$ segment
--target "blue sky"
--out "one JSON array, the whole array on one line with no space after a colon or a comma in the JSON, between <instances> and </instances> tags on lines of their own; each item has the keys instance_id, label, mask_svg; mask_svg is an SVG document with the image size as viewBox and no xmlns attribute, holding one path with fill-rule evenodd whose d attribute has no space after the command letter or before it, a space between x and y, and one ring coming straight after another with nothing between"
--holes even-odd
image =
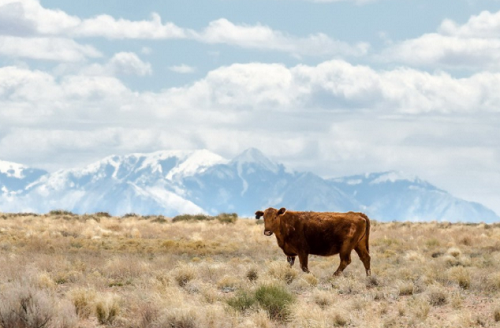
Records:
<instances>
[{"instance_id":1,"label":"blue sky","mask_svg":"<svg viewBox=\"0 0 500 328\"><path fill-rule=\"evenodd\" d=\"M257 147L273 159L295 170L309 170L326 177L389 170L398 170L417 175L462 198L480 202L500 212L500 1L355 0L333 1L282 0L124 1L0 0L0 159L52 170L84 165L108 155L171 149L207 149L229 158L250 147Z\"/></svg>"}]
</instances>

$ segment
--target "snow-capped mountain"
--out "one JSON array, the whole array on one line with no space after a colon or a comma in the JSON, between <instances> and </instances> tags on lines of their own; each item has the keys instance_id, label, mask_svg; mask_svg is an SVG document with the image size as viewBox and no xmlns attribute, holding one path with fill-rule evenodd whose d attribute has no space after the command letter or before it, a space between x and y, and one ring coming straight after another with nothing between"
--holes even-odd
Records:
<instances>
[{"instance_id":1,"label":"snow-capped mountain","mask_svg":"<svg viewBox=\"0 0 500 328\"><path fill-rule=\"evenodd\" d=\"M132 212L147 214L161 213L167 215L173 215L180 213L204 212L203 209L183 197L184 191L179 188L179 181L194 174L200 174L209 167L225 161L222 157L204 150L198 151L164 151L147 154L134 154L123 156L111 156L82 168L62 170L44 176L34 183L30 185L20 194L2 205L3 211L18 211L47 212L53 209L63 209L70 210L76 213L88 213L104 211L119 215Z\"/></svg>"},{"instance_id":2,"label":"snow-capped mountain","mask_svg":"<svg viewBox=\"0 0 500 328\"><path fill-rule=\"evenodd\" d=\"M415 176L407 175L397 172L374 173L340 178L329 180L332 184L345 192L360 202L362 210L372 217L387 220L404 220L417 221L438 220L454 222L466 222L477 221L492 222L500 219L497 214L480 204L459 199L446 192Z\"/></svg>"},{"instance_id":3,"label":"snow-capped mountain","mask_svg":"<svg viewBox=\"0 0 500 328\"><path fill-rule=\"evenodd\" d=\"M21 164L11 162L1 161L0 159L0 196L6 196L14 194L25 189L28 185L47 173L46 171L27 167Z\"/></svg>"},{"instance_id":4,"label":"snow-capped mountain","mask_svg":"<svg viewBox=\"0 0 500 328\"><path fill-rule=\"evenodd\" d=\"M229 161L207 150L191 151L161 151L153 153L108 157L84 167L58 171L50 174L43 171L0 162L0 187L4 186L6 191L0 194L0 212L15 212L26 211L44 213L54 209L63 209L78 213L91 213L103 211L120 216L127 213L175 215L183 213L208 213L235 212L242 216L252 216L256 210L268 207L285 207L295 210L336 211L363 211L375 220L437 220L479 222L491 222L500 220L496 214L482 205L458 199L426 182L412 176L405 176L396 172L377 173L332 179L324 179L310 172L293 172L268 158L257 149L249 149ZM7 186L6 179L23 179L14 187L12 182Z\"/></svg>"}]
</instances>

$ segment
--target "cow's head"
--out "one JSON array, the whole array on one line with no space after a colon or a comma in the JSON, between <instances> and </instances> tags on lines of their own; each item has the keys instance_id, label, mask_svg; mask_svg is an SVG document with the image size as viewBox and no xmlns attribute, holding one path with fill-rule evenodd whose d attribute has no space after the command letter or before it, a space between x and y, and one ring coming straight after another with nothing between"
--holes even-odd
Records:
<instances>
[{"instance_id":1,"label":"cow's head","mask_svg":"<svg viewBox=\"0 0 500 328\"><path fill-rule=\"evenodd\" d=\"M264 229L264 233L266 236L270 236L279 229L280 221L281 216L282 216L286 213L286 209L282 208L279 210L273 208L269 208L264 211L265 212L259 211L255 212L256 218L256 219L260 219L263 215L264 219L264 223L265 227Z\"/></svg>"}]
</instances>

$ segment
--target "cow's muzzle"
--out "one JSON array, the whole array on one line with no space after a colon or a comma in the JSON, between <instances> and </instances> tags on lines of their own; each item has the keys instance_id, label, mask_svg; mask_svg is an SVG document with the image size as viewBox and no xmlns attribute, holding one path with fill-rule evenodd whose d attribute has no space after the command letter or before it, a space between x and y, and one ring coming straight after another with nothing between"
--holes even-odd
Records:
<instances>
[{"instance_id":1,"label":"cow's muzzle","mask_svg":"<svg viewBox=\"0 0 500 328\"><path fill-rule=\"evenodd\" d=\"M270 236L274 233L272 231L268 230L264 230L264 235L269 236Z\"/></svg>"}]
</instances>

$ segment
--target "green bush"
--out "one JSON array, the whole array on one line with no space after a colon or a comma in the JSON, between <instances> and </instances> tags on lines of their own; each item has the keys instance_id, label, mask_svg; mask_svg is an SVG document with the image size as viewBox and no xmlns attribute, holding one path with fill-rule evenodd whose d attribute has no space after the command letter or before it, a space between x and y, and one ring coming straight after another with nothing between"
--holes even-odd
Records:
<instances>
[{"instance_id":1,"label":"green bush","mask_svg":"<svg viewBox=\"0 0 500 328\"><path fill-rule=\"evenodd\" d=\"M220 213L216 218L219 222L224 223L233 223L233 224L237 221L238 217L237 213Z\"/></svg>"},{"instance_id":2,"label":"green bush","mask_svg":"<svg viewBox=\"0 0 500 328\"><path fill-rule=\"evenodd\" d=\"M260 306L267 311L269 316L272 320L283 321L287 321L291 314L289 306L295 301L295 297L289 292L284 287L275 285L263 285L258 288L255 293L255 297Z\"/></svg>"},{"instance_id":3,"label":"green bush","mask_svg":"<svg viewBox=\"0 0 500 328\"><path fill-rule=\"evenodd\" d=\"M56 210L53 210L48 213L51 215L75 215L70 211L60 209Z\"/></svg>"},{"instance_id":4,"label":"green bush","mask_svg":"<svg viewBox=\"0 0 500 328\"><path fill-rule=\"evenodd\" d=\"M227 304L232 308L238 311L243 312L251 308L255 305L256 301L255 295L253 295L245 291L239 291L234 297L230 298L227 300Z\"/></svg>"},{"instance_id":5,"label":"green bush","mask_svg":"<svg viewBox=\"0 0 500 328\"><path fill-rule=\"evenodd\" d=\"M136 217L140 217L140 215L135 213L127 213L121 217L123 218L127 218Z\"/></svg>"},{"instance_id":6,"label":"green bush","mask_svg":"<svg viewBox=\"0 0 500 328\"><path fill-rule=\"evenodd\" d=\"M105 212L98 212L94 214L95 216L100 217L106 217L108 218L112 216L109 213Z\"/></svg>"},{"instance_id":7,"label":"green bush","mask_svg":"<svg viewBox=\"0 0 500 328\"><path fill-rule=\"evenodd\" d=\"M214 219L213 217L203 214L189 215L191 214L182 214L184 215L179 215L174 217L171 222L190 221L209 221Z\"/></svg>"}]
</instances>

